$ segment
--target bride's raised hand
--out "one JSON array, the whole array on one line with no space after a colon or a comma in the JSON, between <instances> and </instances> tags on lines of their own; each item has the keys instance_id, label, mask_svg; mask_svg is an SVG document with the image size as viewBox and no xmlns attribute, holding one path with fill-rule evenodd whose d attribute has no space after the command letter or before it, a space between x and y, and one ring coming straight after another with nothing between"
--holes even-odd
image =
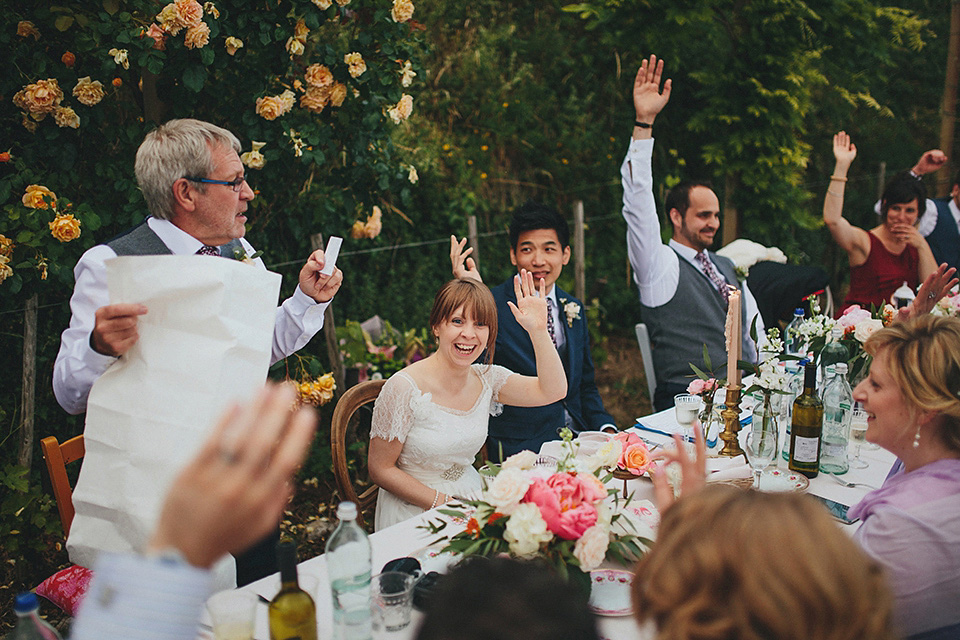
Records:
<instances>
[{"instance_id":1,"label":"bride's raised hand","mask_svg":"<svg viewBox=\"0 0 960 640\"><path fill-rule=\"evenodd\" d=\"M541 278L539 282L539 291L535 288L533 275L525 269L521 269L520 274L514 278L514 285L517 303L508 300L508 305L517 321L531 336L537 331L545 331L547 326L547 306L545 292L545 281Z\"/></svg>"}]
</instances>

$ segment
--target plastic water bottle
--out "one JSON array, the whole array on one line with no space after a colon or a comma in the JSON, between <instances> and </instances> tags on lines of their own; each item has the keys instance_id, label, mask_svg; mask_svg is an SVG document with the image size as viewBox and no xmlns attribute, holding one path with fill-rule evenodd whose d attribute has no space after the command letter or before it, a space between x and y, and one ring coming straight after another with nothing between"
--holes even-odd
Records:
<instances>
[{"instance_id":1,"label":"plastic water bottle","mask_svg":"<svg viewBox=\"0 0 960 640\"><path fill-rule=\"evenodd\" d=\"M352 501L340 502L337 513L340 523L327 542L325 552L332 595L335 640L370 640L372 636L370 603L371 561L371 548L366 532L356 523L357 507Z\"/></svg>"},{"instance_id":2,"label":"plastic water bottle","mask_svg":"<svg viewBox=\"0 0 960 640\"><path fill-rule=\"evenodd\" d=\"M794 312L794 318L787 326L784 331L784 345L785 353L789 355L803 355L803 345L801 342L801 338L798 331L799 327L804 320L804 310L801 308L796 308Z\"/></svg>"},{"instance_id":3,"label":"plastic water bottle","mask_svg":"<svg viewBox=\"0 0 960 640\"><path fill-rule=\"evenodd\" d=\"M7 640L63 640L55 628L41 618L38 612L38 602L36 594L31 592L26 592L16 596L14 604L14 610L18 618L17 624Z\"/></svg>"},{"instance_id":4,"label":"plastic water bottle","mask_svg":"<svg viewBox=\"0 0 960 640\"><path fill-rule=\"evenodd\" d=\"M835 373L824 388L822 399L824 407L823 428L821 444L820 471L837 475L845 473L849 470L847 452L853 403L852 390L846 378L847 363L838 363L830 367Z\"/></svg>"},{"instance_id":5,"label":"plastic water bottle","mask_svg":"<svg viewBox=\"0 0 960 640\"><path fill-rule=\"evenodd\" d=\"M844 332L843 326L835 325L832 329L827 342L822 349L820 356L820 367L822 384L822 388L825 388L827 381L826 369L828 366L847 362L849 357L848 349L841 342Z\"/></svg>"},{"instance_id":6,"label":"plastic water bottle","mask_svg":"<svg viewBox=\"0 0 960 640\"><path fill-rule=\"evenodd\" d=\"M792 417L792 408L796 398L803 392L804 376L804 367L809 361L805 358L798 361L788 361L787 366L787 370L791 375L788 386L788 394L781 400L782 404L781 406L786 405L785 409L786 413L785 420L781 422L786 426L782 429L784 437L781 449L781 454L784 460L789 460L790 441Z\"/></svg>"}]
</instances>

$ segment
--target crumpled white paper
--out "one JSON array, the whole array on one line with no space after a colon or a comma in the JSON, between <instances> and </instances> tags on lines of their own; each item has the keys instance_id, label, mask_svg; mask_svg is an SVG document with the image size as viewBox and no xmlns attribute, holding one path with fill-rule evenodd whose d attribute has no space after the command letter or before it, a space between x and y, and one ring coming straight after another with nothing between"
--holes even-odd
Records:
<instances>
[{"instance_id":1,"label":"crumpled white paper","mask_svg":"<svg viewBox=\"0 0 960 640\"><path fill-rule=\"evenodd\" d=\"M155 525L167 491L179 470L193 457L223 411L233 402L249 400L264 383L271 356L271 345L281 276L237 261L206 256L125 256L106 261L110 303L144 303L149 311L138 319L139 341L94 383L88 401L85 430L85 456L72 500L76 511L67 544L71 562L91 568L99 552L135 552L143 549ZM235 564L229 555L216 566L217 588L227 588L235 582Z\"/></svg>"}]
</instances>

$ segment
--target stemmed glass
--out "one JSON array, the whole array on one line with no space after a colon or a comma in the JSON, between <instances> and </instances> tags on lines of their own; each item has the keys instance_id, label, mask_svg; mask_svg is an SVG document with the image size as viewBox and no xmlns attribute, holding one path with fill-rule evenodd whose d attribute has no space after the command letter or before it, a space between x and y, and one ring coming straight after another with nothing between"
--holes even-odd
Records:
<instances>
[{"instance_id":1,"label":"stemmed glass","mask_svg":"<svg viewBox=\"0 0 960 640\"><path fill-rule=\"evenodd\" d=\"M771 430L751 430L747 435L745 452L754 475L753 488L759 490L762 471L775 459L778 449L777 434Z\"/></svg>"},{"instance_id":2,"label":"stemmed glass","mask_svg":"<svg viewBox=\"0 0 960 640\"><path fill-rule=\"evenodd\" d=\"M701 399L698 395L690 394L679 394L674 397L675 418L683 430L683 435L690 438L692 441L694 435L693 428L699 412Z\"/></svg>"},{"instance_id":3,"label":"stemmed glass","mask_svg":"<svg viewBox=\"0 0 960 640\"><path fill-rule=\"evenodd\" d=\"M851 467L861 469L868 467L869 463L860 458L861 447L865 439L865 435L867 428L867 422L868 416L867 412L861 409L855 409L852 413L850 428L850 440L856 445L855 450L855 454L852 458L848 456L848 460Z\"/></svg>"}]
</instances>

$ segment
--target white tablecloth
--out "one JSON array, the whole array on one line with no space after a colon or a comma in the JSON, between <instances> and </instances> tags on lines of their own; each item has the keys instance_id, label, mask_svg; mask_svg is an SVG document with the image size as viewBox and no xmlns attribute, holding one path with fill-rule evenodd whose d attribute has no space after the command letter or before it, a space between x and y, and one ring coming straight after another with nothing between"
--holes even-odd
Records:
<instances>
[{"instance_id":1,"label":"white tablecloth","mask_svg":"<svg viewBox=\"0 0 960 640\"><path fill-rule=\"evenodd\" d=\"M418 527L430 520L442 517L435 510L370 535L373 573L378 573L385 563L393 559L415 554L436 540L438 536ZM299 564L300 576L315 576L318 584L316 596L319 638L332 639L332 605L325 558L321 555ZM880 486L894 461L893 455L881 449L868 450L864 447L861 456L871 464L865 470L852 469L842 477L849 481L866 483L875 487ZM640 628L632 617L599 617L600 636L606 640L646 640L654 637L652 628ZM852 506L871 489L862 487L848 488L837 483L828 475L822 473L810 481L808 492ZM672 409L642 418L642 424L667 431L675 430L677 426ZM248 585L242 589L255 592L269 600L274 596L279 586L278 576L274 575ZM635 499L653 499L652 485L648 479L628 480L629 490L635 491ZM414 637L422 615L414 609L412 624L405 629L383 637L393 640L408 640ZM267 624L267 608L265 604L258 607L257 624L255 635L256 640L267 640L269 636ZM667 444L673 441L670 437L637 429L636 433L649 442ZM858 524L844 526L837 523L852 535ZM778 467L786 471L787 464L778 455ZM210 624L205 612L203 623ZM622 481L615 480L616 486L622 486ZM742 439L746 432L745 428L740 434Z\"/></svg>"}]
</instances>

